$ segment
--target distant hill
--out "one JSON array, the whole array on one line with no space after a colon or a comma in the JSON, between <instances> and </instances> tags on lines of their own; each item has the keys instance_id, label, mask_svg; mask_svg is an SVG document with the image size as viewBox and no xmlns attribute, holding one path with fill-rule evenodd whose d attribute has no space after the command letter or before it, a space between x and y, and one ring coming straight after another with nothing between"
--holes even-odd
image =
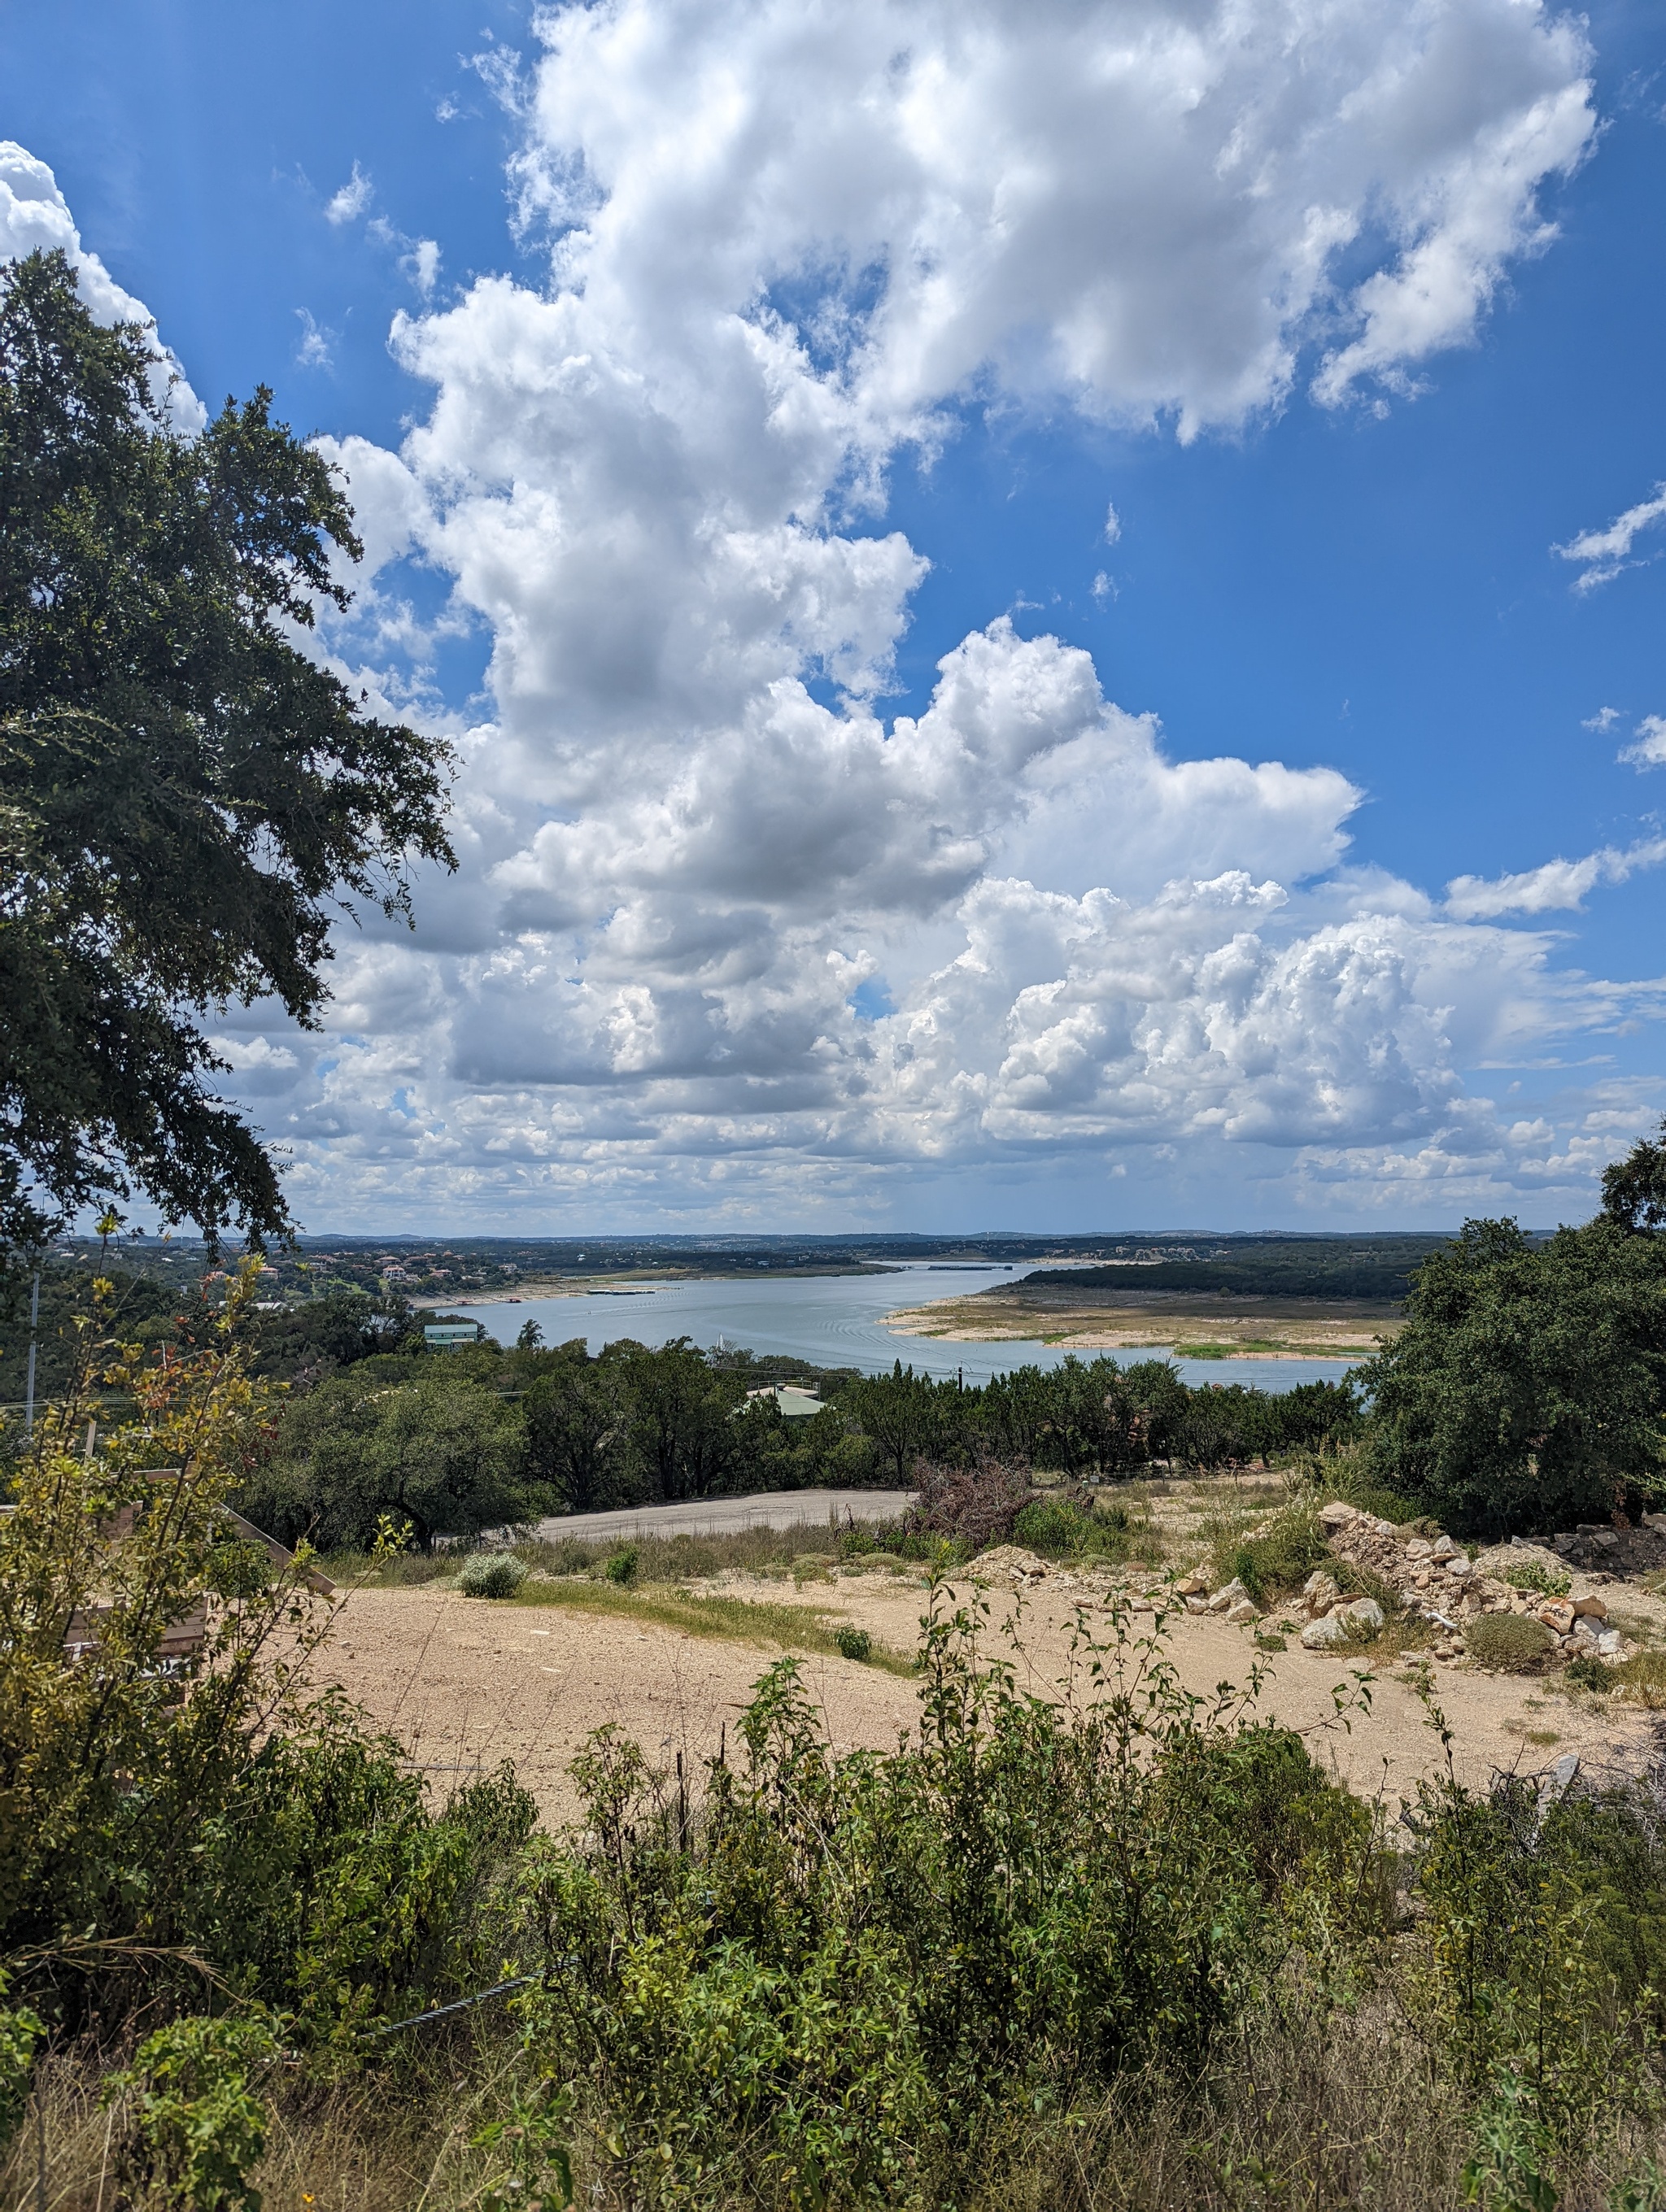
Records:
<instances>
[{"instance_id":1,"label":"distant hill","mask_svg":"<svg viewBox=\"0 0 1666 2212\"><path fill-rule=\"evenodd\" d=\"M1116 1264L1050 1268L1024 1276L1020 1287L1093 1291L1210 1292L1226 1295L1402 1301L1408 1295L1411 1273L1428 1255L1449 1240L1438 1234L1371 1237L1235 1239L1218 1256L1146 1260Z\"/></svg>"}]
</instances>

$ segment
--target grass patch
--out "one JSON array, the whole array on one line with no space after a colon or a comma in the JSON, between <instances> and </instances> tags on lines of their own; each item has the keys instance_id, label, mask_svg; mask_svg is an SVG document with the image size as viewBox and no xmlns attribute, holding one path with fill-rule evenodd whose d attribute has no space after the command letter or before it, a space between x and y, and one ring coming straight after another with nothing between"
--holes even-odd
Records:
<instances>
[{"instance_id":1,"label":"grass patch","mask_svg":"<svg viewBox=\"0 0 1666 2212\"><path fill-rule=\"evenodd\" d=\"M1501 1577L1510 1587L1527 1594L1535 1594L1552 1598L1566 1596L1572 1587L1571 1578L1566 1573L1551 1568L1541 1559L1529 1558L1523 1561L1505 1565Z\"/></svg>"},{"instance_id":2,"label":"grass patch","mask_svg":"<svg viewBox=\"0 0 1666 2212\"><path fill-rule=\"evenodd\" d=\"M607 1615L670 1628L694 1636L806 1653L842 1656L839 1628L826 1626L822 1616L811 1608L783 1603L695 1593L667 1585L634 1589L604 1581L569 1578L561 1580L528 1580L513 1601L520 1605ZM916 1671L913 1657L873 1643L866 1663L899 1675L912 1677Z\"/></svg>"},{"instance_id":3,"label":"grass patch","mask_svg":"<svg viewBox=\"0 0 1666 2212\"><path fill-rule=\"evenodd\" d=\"M1215 1538L1214 1565L1219 1582L1237 1577L1257 1602L1266 1606L1297 1592L1316 1567L1335 1565L1314 1507L1296 1504L1274 1515L1258 1534L1250 1535L1223 1529Z\"/></svg>"}]
</instances>

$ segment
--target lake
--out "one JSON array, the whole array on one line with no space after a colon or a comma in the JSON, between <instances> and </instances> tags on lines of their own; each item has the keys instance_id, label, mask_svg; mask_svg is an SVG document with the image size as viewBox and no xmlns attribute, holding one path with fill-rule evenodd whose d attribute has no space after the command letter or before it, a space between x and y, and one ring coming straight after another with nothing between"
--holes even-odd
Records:
<instances>
[{"instance_id":1,"label":"lake","mask_svg":"<svg viewBox=\"0 0 1666 2212\"><path fill-rule=\"evenodd\" d=\"M976 1346L905 1334L884 1327L883 1316L936 1297L963 1296L1011 1279L1028 1268L945 1267L915 1262L882 1275L788 1276L696 1280L443 1309L477 1321L500 1343L512 1343L526 1321L536 1319L549 1346L583 1336L593 1354L607 1342L628 1337L653 1346L685 1334L703 1350L719 1346L794 1356L820 1366L887 1372L896 1359L938 1378L963 1377L976 1383L1022 1365L1057 1366L1069 1347L1025 1340ZM1337 1359L1225 1358L1177 1362L1188 1382L1244 1382L1278 1391L1299 1382L1344 1376L1352 1363ZM1125 1351L1116 1355L1122 1361L1158 1355Z\"/></svg>"}]
</instances>

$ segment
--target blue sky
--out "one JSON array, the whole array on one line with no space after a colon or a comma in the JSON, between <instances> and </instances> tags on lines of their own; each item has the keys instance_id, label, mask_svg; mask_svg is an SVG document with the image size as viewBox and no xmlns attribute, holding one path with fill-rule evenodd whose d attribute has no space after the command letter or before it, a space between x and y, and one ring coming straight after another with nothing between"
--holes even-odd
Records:
<instances>
[{"instance_id":1,"label":"blue sky","mask_svg":"<svg viewBox=\"0 0 1666 2212\"><path fill-rule=\"evenodd\" d=\"M1311 11L1302 66L1210 48L1211 8L1102 7L977 13L1005 67L983 78L946 10L852 6L833 48L812 48L806 10L635 1L533 24L524 7L69 6L0 9L0 131L48 167L85 250L148 309L205 402L267 380L296 428L331 438L389 562L329 653L462 745L463 876L425 889L418 940L344 936L331 1033L303 1039L257 1007L224 1025L240 1091L278 1142L313 1227L1389 1225L1506 1210L1537 1224L1586 1212L1599 1167L1660 1112L1665 774L1616 758L1666 707L1660 522L1607 582L1554 550L1648 501L1666 473L1666 31L1636 0L1570 19L1497 0ZM1207 94L1166 137L1080 85L1082 22L1127 54L1169 46L1146 106L1193 70ZM1262 181L1218 203L1198 130L1263 131ZM1292 309L1308 205L1342 211L1320 283ZM919 82L866 143L850 120L903 56ZM1343 124L1393 68L1414 94ZM1439 259L1446 304L1406 276L1420 246ZM1042 149L1057 174L1026 204Z\"/></svg>"}]
</instances>

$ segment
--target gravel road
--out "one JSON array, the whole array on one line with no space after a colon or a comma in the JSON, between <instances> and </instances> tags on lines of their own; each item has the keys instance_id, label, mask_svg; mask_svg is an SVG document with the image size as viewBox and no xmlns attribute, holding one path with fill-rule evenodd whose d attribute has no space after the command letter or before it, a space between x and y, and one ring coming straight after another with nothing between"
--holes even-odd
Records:
<instances>
[{"instance_id":1,"label":"gravel road","mask_svg":"<svg viewBox=\"0 0 1666 2212\"><path fill-rule=\"evenodd\" d=\"M847 1513L859 1520L885 1520L897 1517L914 1501L915 1492L897 1490L806 1489L545 1518L533 1530L539 1540L556 1540L564 1536L587 1540L678 1534L722 1534L753 1528L827 1529L830 1517L843 1524Z\"/></svg>"}]
</instances>

